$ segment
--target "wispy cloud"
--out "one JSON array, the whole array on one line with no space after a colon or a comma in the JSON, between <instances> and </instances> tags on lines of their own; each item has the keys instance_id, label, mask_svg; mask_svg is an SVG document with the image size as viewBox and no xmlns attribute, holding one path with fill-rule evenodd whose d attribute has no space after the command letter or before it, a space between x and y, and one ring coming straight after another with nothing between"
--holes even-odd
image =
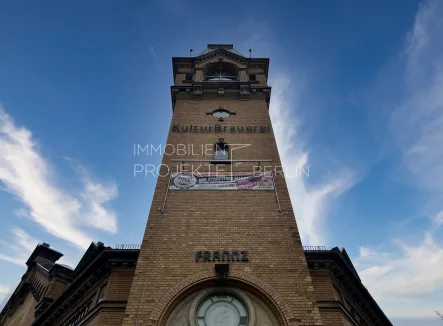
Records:
<instances>
[{"instance_id":1,"label":"wispy cloud","mask_svg":"<svg viewBox=\"0 0 443 326\"><path fill-rule=\"evenodd\" d=\"M300 119L297 115L297 107L300 103L300 95L303 91L304 87L302 79L294 80L283 74L279 74L272 79L273 91L271 102L270 112L274 130L284 170L288 176L286 179L299 229L304 245L325 245L327 241L327 236L324 224L330 209L330 200L350 188L356 181L354 173L348 168L338 169L332 178L325 178L325 183L309 187L305 173L300 171L309 169L309 153L306 149L304 140L298 133L301 124ZM290 97L286 94L294 93L294 89L300 92Z\"/></svg>"},{"instance_id":2,"label":"wispy cloud","mask_svg":"<svg viewBox=\"0 0 443 326\"><path fill-rule=\"evenodd\" d=\"M11 286L3 284L0 284L0 308L1 310L4 306L8 298L12 292L13 290Z\"/></svg>"},{"instance_id":3,"label":"wispy cloud","mask_svg":"<svg viewBox=\"0 0 443 326\"><path fill-rule=\"evenodd\" d=\"M98 183L93 180L89 172L83 166L71 159L68 159L72 164L74 168L81 180L83 185L83 189L80 194L85 211L90 213L86 215L79 216L79 218L84 224L112 233L117 233L117 216L112 210L108 209L103 206L106 202L110 201L116 198L118 194L117 186L113 180L108 180L105 184L105 182Z\"/></svg>"},{"instance_id":4,"label":"wispy cloud","mask_svg":"<svg viewBox=\"0 0 443 326\"><path fill-rule=\"evenodd\" d=\"M437 228L441 226L442 224L443 226L443 210L442 210L436 214L435 215L432 219L432 220L434 224Z\"/></svg>"},{"instance_id":5,"label":"wispy cloud","mask_svg":"<svg viewBox=\"0 0 443 326\"><path fill-rule=\"evenodd\" d=\"M441 34L443 27L443 22L441 18L443 14L443 3L439 1L427 1L422 4L416 18L415 23L399 59L404 62L403 81L392 80L403 85L401 100L395 107L391 120L391 129L403 154L405 164L418 186L427 191L443 194L443 145L443 41Z\"/></svg>"},{"instance_id":6,"label":"wispy cloud","mask_svg":"<svg viewBox=\"0 0 443 326\"><path fill-rule=\"evenodd\" d=\"M149 49L152 57L155 59L157 58L155 50L153 45L151 44L149 44Z\"/></svg>"},{"instance_id":7,"label":"wispy cloud","mask_svg":"<svg viewBox=\"0 0 443 326\"><path fill-rule=\"evenodd\" d=\"M437 242L432 232L426 232L420 242L414 245L398 239L394 241L395 247L390 251L381 251L365 248L360 248L360 256L356 264L363 282L367 286L371 293L375 297L390 316L415 317L427 317L432 316L434 310L438 309L441 302L441 292L443 288L443 248L441 244Z\"/></svg>"},{"instance_id":8,"label":"wispy cloud","mask_svg":"<svg viewBox=\"0 0 443 326\"><path fill-rule=\"evenodd\" d=\"M6 285L0 284L0 295L2 295L10 292L11 291L11 287Z\"/></svg>"},{"instance_id":9,"label":"wispy cloud","mask_svg":"<svg viewBox=\"0 0 443 326\"><path fill-rule=\"evenodd\" d=\"M12 238L11 241L1 241L2 248L7 248L8 254L0 253L0 260L2 260L22 266L24 265L32 251L34 250L38 243L39 242L23 230L15 226L11 231ZM7 238L5 233L3 238Z\"/></svg>"},{"instance_id":10,"label":"wispy cloud","mask_svg":"<svg viewBox=\"0 0 443 326\"><path fill-rule=\"evenodd\" d=\"M331 209L332 200L350 188L358 181L355 172L350 168L341 165L336 167L332 176L324 176L324 182L314 185L310 184L309 179L305 174L308 169L310 174L317 172L310 169L308 140L301 133L306 118L302 113L301 105L306 105L306 98L304 94L310 93L309 82L307 77L308 73L301 73L295 68L304 66L291 61L290 65L283 66L277 61L273 66L269 82L272 87L272 93L270 107L270 114L280 156L286 177L286 181L300 234L304 245L328 245L328 238L326 221ZM272 25L251 18L238 29L246 32L247 37L239 44L244 44L259 56L283 58L285 53L284 49L281 49L276 36L273 32ZM328 158L324 158L324 165L331 163ZM288 71L288 67L295 67Z\"/></svg>"},{"instance_id":11,"label":"wispy cloud","mask_svg":"<svg viewBox=\"0 0 443 326\"><path fill-rule=\"evenodd\" d=\"M84 248L90 244L91 240L87 233L82 230L83 226L88 225L104 231L115 233L117 229L117 219L114 213L103 205L117 196L117 188L113 180L105 184L92 181L92 177L83 170L82 178L83 182L83 189L76 193L73 189L63 188L57 185L49 162L39 153L37 144L30 131L24 127L17 126L4 109L0 108L0 180L4 185L3 190L15 196L24 204L24 208L19 211L19 216L26 216L42 226L46 231L57 237Z\"/></svg>"},{"instance_id":12,"label":"wispy cloud","mask_svg":"<svg viewBox=\"0 0 443 326\"><path fill-rule=\"evenodd\" d=\"M369 248L361 248L358 265L363 281L389 315L394 316L423 317L434 315L433 311L440 308L443 297L443 244L439 242L438 230L443 223L443 52L443 39L440 34L443 29L443 2L437 0L423 2L416 16L413 28L407 37L404 47L394 61L390 62L381 78L385 82L378 88L384 88L380 92L389 95L374 105L381 106L388 102L392 105L389 127L401 152L406 173L403 178L427 193L429 203L424 211L418 214L429 216L430 224L421 231L413 230L414 236L422 236L418 242L409 242L409 235L399 234L394 241L394 247L381 251ZM394 69L397 73L391 74Z\"/></svg>"}]
</instances>

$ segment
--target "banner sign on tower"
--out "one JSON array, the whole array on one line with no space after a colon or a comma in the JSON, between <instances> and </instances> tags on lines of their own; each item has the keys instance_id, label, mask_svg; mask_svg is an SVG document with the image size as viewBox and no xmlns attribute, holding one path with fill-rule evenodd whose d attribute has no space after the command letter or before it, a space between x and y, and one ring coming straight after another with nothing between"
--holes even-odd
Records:
<instances>
[{"instance_id":1,"label":"banner sign on tower","mask_svg":"<svg viewBox=\"0 0 443 326\"><path fill-rule=\"evenodd\" d=\"M250 173L242 172L225 173L225 174L205 172L207 173L200 172L200 173L173 173L170 180L169 189L177 190L274 190L274 185L272 173L270 172L261 173L261 175L255 175Z\"/></svg>"}]
</instances>

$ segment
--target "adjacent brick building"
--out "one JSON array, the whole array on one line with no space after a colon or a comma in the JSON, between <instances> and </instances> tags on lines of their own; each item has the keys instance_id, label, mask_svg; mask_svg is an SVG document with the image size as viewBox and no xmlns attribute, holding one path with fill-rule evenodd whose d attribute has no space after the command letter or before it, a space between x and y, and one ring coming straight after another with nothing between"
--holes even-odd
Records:
<instances>
[{"instance_id":1,"label":"adjacent brick building","mask_svg":"<svg viewBox=\"0 0 443 326\"><path fill-rule=\"evenodd\" d=\"M143 325L242 326L385 325L392 325L364 287L344 249L303 248L286 184L268 111L272 87L267 84L269 63L268 58L247 58L234 49L232 45L213 44L197 56L173 58L174 84L171 88L173 117L141 249L114 249L93 243L74 271L55 263L61 255L44 245L39 245L28 263L28 270L0 316L0 325Z\"/></svg>"}]
</instances>

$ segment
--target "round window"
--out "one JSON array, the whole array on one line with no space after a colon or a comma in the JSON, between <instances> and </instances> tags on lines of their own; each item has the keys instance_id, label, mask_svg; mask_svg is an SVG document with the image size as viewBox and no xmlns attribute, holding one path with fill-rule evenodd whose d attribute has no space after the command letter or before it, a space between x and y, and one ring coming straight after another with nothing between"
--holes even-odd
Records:
<instances>
[{"instance_id":1,"label":"round window","mask_svg":"<svg viewBox=\"0 0 443 326\"><path fill-rule=\"evenodd\" d=\"M213 117L217 118L222 120L228 118L230 115L229 111L228 111L224 109L218 109L212 113Z\"/></svg>"},{"instance_id":2,"label":"round window","mask_svg":"<svg viewBox=\"0 0 443 326\"><path fill-rule=\"evenodd\" d=\"M197 311L197 326L247 326L248 322L248 313L244 304L235 297L228 294L215 294L205 298L200 305Z\"/></svg>"}]
</instances>

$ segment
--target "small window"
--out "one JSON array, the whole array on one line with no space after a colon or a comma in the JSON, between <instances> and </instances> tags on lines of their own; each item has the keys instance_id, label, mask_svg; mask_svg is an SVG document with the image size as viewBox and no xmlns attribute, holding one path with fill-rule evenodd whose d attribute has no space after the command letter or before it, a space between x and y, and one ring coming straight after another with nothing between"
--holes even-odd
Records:
<instances>
[{"instance_id":1,"label":"small window","mask_svg":"<svg viewBox=\"0 0 443 326\"><path fill-rule=\"evenodd\" d=\"M193 74L191 73L186 73L185 80L188 81L192 81L193 79Z\"/></svg>"},{"instance_id":2,"label":"small window","mask_svg":"<svg viewBox=\"0 0 443 326\"><path fill-rule=\"evenodd\" d=\"M228 160L229 158L229 146L225 143L223 138L220 138L218 142L215 144L214 149L214 160Z\"/></svg>"},{"instance_id":3,"label":"small window","mask_svg":"<svg viewBox=\"0 0 443 326\"><path fill-rule=\"evenodd\" d=\"M250 81L256 81L257 79L256 78L256 74L250 74L249 77Z\"/></svg>"}]
</instances>

